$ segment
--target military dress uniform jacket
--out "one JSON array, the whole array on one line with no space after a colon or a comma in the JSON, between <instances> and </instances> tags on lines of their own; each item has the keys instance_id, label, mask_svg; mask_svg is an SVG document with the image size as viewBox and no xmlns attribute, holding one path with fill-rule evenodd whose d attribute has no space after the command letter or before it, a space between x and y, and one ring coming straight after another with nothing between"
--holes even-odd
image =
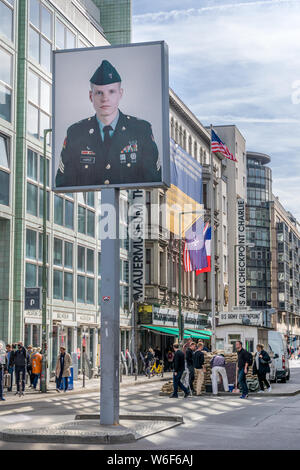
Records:
<instances>
[{"instance_id":1,"label":"military dress uniform jacket","mask_svg":"<svg viewBox=\"0 0 300 470\"><path fill-rule=\"evenodd\" d=\"M123 184L139 182L161 182L161 171L158 156L158 150L152 132L150 123L124 114L120 112L117 124L109 143L109 148L107 152L101 136L96 115L81 121L69 127L62 151L59 166L56 177L56 187L73 186L84 186L114 184Z\"/></svg>"}]
</instances>

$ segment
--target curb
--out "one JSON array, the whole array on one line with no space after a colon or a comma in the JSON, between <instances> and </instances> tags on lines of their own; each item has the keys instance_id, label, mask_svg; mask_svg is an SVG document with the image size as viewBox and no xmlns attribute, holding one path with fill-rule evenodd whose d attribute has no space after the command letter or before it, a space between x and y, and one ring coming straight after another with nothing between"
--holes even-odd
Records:
<instances>
[{"instance_id":1,"label":"curb","mask_svg":"<svg viewBox=\"0 0 300 470\"><path fill-rule=\"evenodd\" d=\"M145 437L161 432L163 430L157 430L143 435L139 435L133 430L120 429L119 434L111 433L109 428L96 431L87 432L79 429L75 429L68 434L68 429L63 429L63 425L69 425L66 422L65 424L50 426L50 428L39 428L33 429L31 433L18 429L7 429L0 432L0 440L7 442L42 443L69 444L87 444L91 445L100 444L108 444L128 443L139 440ZM172 428L181 424L184 422L183 417L178 415L148 414L124 414L119 417L120 420L135 421L151 421L155 422L163 421L173 423L168 428ZM74 422L74 429L80 420L100 420L100 415L77 415ZM54 434L46 434L52 430ZM113 429L118 431L116 427Z\"/></svg>"}]
</instances>

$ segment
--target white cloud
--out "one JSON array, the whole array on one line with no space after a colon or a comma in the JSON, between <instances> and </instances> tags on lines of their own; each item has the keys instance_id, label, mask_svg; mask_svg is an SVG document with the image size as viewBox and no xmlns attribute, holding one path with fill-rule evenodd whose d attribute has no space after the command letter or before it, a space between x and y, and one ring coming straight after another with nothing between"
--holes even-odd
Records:
<instances>
[{"instance_id":1,"label":"white cloud","mask_svg":"<svg viewBox=\"0 0 300 470\"><path fill-rule=\"evenodd\" d=\"M198 8L199 2L187 1L188 8L150 13L135 16L133 24L134 42L163 39L169 44L170 56L170 84L174 90L204 124L236 123L247 140L247 148L268 153L272 158L274 188L278 187L276 178L283 175L289 189L282 200L287 201L289 210L295 210L295 214L300 220L300 196L295 184L289 186L290 168L294 165L300 176L300 167L295 165L299 147L300 106L292 103L293 84L300 79L300 30L299 26L300 0L230 1L224 0L201 2L202 8ZM285 191L280 183L280 190Z\"/></svg>"}]
</instances>

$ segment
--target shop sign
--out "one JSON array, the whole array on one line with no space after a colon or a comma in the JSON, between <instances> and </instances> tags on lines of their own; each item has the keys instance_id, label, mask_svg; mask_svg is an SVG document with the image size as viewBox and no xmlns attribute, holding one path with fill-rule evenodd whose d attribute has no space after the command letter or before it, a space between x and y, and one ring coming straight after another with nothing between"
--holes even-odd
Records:
<instances>
[{"instance_id":1,"label":"shop sign","mask_svg":"<svg viewBox=\"0 0 300 470\"><path fill-rule=\"evenodd\" d=\"M161 308L153 307L153 324L177 327L178 323L178 311L176 310L165 308ZM199 327L203 328L203 327L207 326L207 317L203 315L200 315L194 312L184 311L181 313L183 314L185 327L190 327L195 328Z\"/></svg>"},{"instance_id":2,"label":"shop sign","mask_svg":"<svg viewBox=\"0 0 300 470\"><path fill-rule=\"evenodd\" d=\"M53 314L53 319L56 320L66 320L73 321L73 314L64 313L60 312L56 312L54 313Z\"/></svg>"},{"instance_id":3,"label":"shop sign","mask_svg":"<svg viewBox=\"0 0 300 470\"><path fill-rule=\"evenodd\" d=\"M79 314L78 316L77 314L76 320L83 323L95 323L95 319L94 316L89 315Z\"/></svg>"},{"instance_id":4,"label":"shop sign","mask_svg":"<svg viewBox=\"0 0 300 470\"><path fill-rule=\"evenodd\" d=\"M244 308L247 304L246 281L246 229L245 206L245 200L241 198L237 200L238 210L238 234L237 257L237 272L238 282L237 305Z\"/></svg>"},{"instance_id":5,"label":"shop sign","mask_svg":"<svg viewBox=\"0 0 300 470\"><path fill-rule=\"evenodd\" d=\"M245 310L247 311L243 311L221 312L219 314L219 320L218 325L231 324L241 324L249 326L263 326L263 311L249 311Z\"/></svg>"}]
</instances>

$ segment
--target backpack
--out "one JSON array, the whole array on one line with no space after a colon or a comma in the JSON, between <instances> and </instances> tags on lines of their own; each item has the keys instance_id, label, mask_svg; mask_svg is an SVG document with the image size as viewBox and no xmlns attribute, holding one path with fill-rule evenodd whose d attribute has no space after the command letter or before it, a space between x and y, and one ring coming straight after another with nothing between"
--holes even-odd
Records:
<instances>
[{"instance_id":1,"label":"backpack","mask_svg":"<svg viewBox=\"0 0 300 470\"><path fill-rule=\"evenodd\" d=\"M246 360L249 366L252 366L253 362L253 356L250 352L246 351L246 358L247 358Z\"/></svg>"}]
</instances>

